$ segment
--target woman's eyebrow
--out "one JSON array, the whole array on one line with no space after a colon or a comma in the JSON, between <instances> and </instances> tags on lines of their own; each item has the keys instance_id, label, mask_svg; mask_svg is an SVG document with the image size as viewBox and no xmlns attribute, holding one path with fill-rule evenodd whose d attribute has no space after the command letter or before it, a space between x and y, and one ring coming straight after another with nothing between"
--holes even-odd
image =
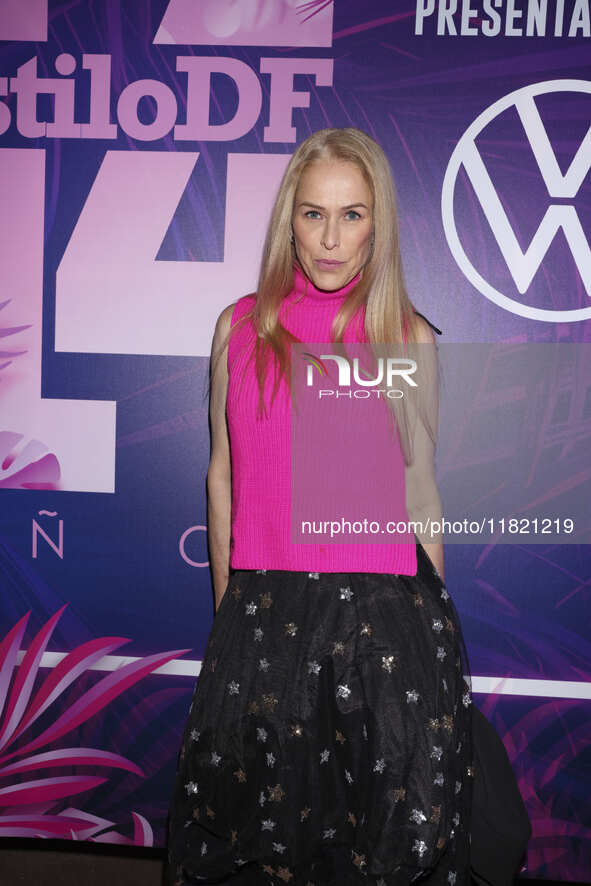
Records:
<instances>
[{"instance_id":1,"label":"woman's eyebrow","mask_svg":"<svg viewBox=\"0 0 591 886\"><path fill-rule=\"evenodd\" d=\"M306 205L312 207L316 209L326 209L323 206L306 201L301 201L297 206L302 206ZM341 209L350 209L355 207L359 207L368 208L365 203L360 202L356 202L358 203L349 204L345 206L341 207Z\"/></svg>"}]
</instances>

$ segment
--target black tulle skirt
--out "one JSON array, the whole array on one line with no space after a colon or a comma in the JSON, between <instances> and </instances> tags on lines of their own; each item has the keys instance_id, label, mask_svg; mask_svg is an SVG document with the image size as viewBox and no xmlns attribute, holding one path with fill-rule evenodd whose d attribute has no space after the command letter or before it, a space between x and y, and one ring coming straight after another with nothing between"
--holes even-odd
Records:
<instances>
[{"instance_id":1,"label":"black tulle skirt","mask_svg":"<svg viewBox=\"0 0 591 886\"><path fill-rule=\"evenodd\" d=\"M291 884L295 886L362 884L397 886L420 879L431 886L469 884L469 826L472 777L471 719L468 665L459 621L452 599L422 546L417 542L417 576L370 573L313 573L272 570L234 570L215 617L184 732L170 812L167 883Z\"/></svg>"}]
</instances>

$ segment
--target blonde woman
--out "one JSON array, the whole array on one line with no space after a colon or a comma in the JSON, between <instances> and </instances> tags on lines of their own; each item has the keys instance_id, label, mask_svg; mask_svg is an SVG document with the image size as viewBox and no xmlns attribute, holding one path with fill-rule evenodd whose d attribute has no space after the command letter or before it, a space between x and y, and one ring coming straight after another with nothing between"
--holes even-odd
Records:
<instances>
[{"instance_id":1,"label":"blonde woman","mask_svg":"<svg viewBox=\"0 0 591 886\"><path fill-rule=\"evenodd\" d=\"M443 548L439 538L415 533L388 544L295 544L290 541L291 450L290 445L290 343L295 342L364 342L378 350L384 346L434 350L432 326L414 308L404 287L394 187L388 161L380 146L362 130L348 128L317 131L296 149L283 176L269 224L256 294L243 296L220 313L213 340L210 379L211 457L207 478L209 539L216 613L184 733L170 812L168 882L180 885L199 883L403 886L419 878L431 884L455 886L469 882L468 843L472 765L467 661L458 617L443 579ZM396 431L384 471L399 478L404 495L392 507L409 518L442 516L434 472L437 401L431 353L423 362L423 395L414 403L392 402ZM343 489L352 480L343 464Z\"/></svg>"}]
</instances>

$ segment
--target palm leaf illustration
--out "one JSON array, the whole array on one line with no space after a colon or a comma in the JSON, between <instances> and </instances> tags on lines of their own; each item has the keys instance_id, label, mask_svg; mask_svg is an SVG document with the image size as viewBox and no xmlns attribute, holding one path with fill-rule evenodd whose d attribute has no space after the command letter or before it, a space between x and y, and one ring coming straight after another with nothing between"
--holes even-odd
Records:
<instances>
[{"instance_id":1,"label":"palm leaf illustration","mask_svg":"<svg viewBox=\"0 0 591 886\"><path fill-rule=\"evenodd\" d=\"M42 657L66 605L62 606L41 628L32 640L18 667L19 650L31 613L26 613L0 642L0 811L0 836L30 836L57 837L152 846L152 828L144 817L133 811L134 837L128 838L112 829L115 823L74 808L56 812L54 807L60 800L94 789L108 780L108 775L73 774L43 777L42 770L62 767L85 766L124 770L143 778L144 772L136 763L116 753L91 747L48 747L88 720L128 689L165 663L190 651L185 649L154 654L131 662L106 675L77 698L37 735L16 743L67 689L101 658L128 642L129 638L113 636L97 638L80 645L66 655L36 689ZM22 775L35 777L23 780Z\"/></svg>"}]
</instances>

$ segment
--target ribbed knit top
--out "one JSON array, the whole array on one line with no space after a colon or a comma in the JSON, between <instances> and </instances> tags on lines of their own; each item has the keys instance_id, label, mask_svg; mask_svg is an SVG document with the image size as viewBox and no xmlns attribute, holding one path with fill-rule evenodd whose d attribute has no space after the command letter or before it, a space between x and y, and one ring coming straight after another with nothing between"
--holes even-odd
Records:
<instances>
[{"instance_id":1,"label":"ribbed knit top","mask_svg":"<svg viewBox=\"0 0 591 886\"><path fill-rule=\"evenodd\" d=\"M237 569L268 569L323 572L365 572L415 575L417 570L416 545L406 542L381 544L329 543L298 544L290 542L291 485L291 399L287 381L283 377L271 408L274 375L272 363L268 365L264 388L265 416L257 416L259 391L252 354L257 335L251 321L247 320L230 338L228 345L228 384L226 408L232 467L230 567ZM329 343L332 322L344 298L360 280L360 273L343 287L333 292L319 290L294 264L294 286L281 302L279 318L284 327L303 342ZM343 337L345 342L365 342L363 307L350 321ZM389 469L398 472L404 490L404 461L397 434L392 442L392 454ZM255 305L255 295L247 295L237 300L231 319L232 326ZM407 519L405 502L397 502L396 513Z\"/></svg>"}]
</instances>

